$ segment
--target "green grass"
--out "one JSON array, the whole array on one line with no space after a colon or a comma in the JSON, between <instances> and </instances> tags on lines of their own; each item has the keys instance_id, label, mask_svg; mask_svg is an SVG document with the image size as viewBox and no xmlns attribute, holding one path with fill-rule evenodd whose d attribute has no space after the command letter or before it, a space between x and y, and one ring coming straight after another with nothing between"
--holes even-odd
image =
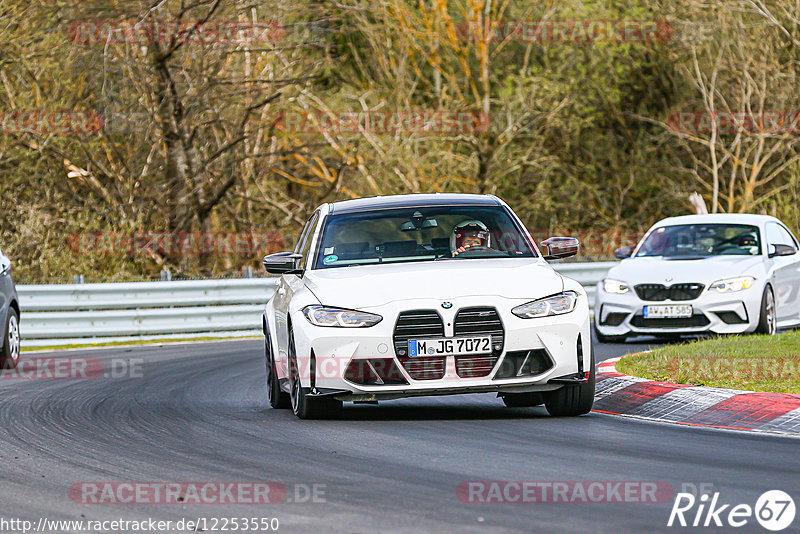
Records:
<instances>
[{"instance_id":1,"label":"green grass","mask_svg":"<svg viewBox=\"0 0 800 534\"><path fill-rule=\"evenodd\" d=\"M97 343L73 344L33 347L27 347L23 345L21 352L44 351L54 351L68 349L107 347L142 345L194 342L211 341L219 341L249 339L256 339L252 336L245 336L243 337L222 338L218 337L206 337L171 339L136 340L128 341Z\"/></svg>"},{"instance_id":2,"label":"green grass","mask_svg":"<svg viewBox=\"0 0 800 534\"><path fill-rule=\"evenodd\" d=\"M698 340L659 348L650 352L623 358L616 366L619 372L648 379L676 383L766 392L775 392L800 394L800 331L793 331L774 336L732 336Z\"/></svg>"}]
</instances>

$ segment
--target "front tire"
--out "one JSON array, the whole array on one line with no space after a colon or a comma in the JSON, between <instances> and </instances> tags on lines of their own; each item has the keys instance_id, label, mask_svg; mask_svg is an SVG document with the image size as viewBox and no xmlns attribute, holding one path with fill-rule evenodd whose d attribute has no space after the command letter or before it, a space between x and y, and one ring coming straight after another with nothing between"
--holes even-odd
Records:
<instances>
[{"instance_id":1,"label":"front tire","mask_svg":"<svg viewBox=\"0 0 800 534\"><path fill-rule=\"evenodd\" d=\"M590 412L594 402L595 386L595 364L593 350L592 353L589 375L587 382L576 386L566 386L551 392L543 393L545 406L549 414L556 417L582 415Z\"/></svg>"},{"instance_id":2,"label":"front tire","mask_svg":"<svg viewBox=\"0 0 800 534\"><path fill-rule=\"evenodd\" d=\"M273 355L271 341L268 336L265 339L266 365L266 382L270 407L274 409L288 409L291 405L289 394L282 391L280 385L280 380L277 375L276 366Z\"/></svg>"},{"instance_id":3,"label":"front tire","mask_svg":"<svg viewBox=\"0 0 800 534\"><path fill-rule=\"evenodd\" d=\"M6 321L5 330L6 334L3 340L2 346L0 349L0 369L13 369L17 367L20 357L21 351L20 340L19 317L16 311L10 307Z\"/></svg>"},{"instance_id":4,"label":"front tire","mask_svg":"<svg viewBox=\"0 0 800 534\"><path fill-rule=\"evenodd\" d=\"M777 314L774 293L769 283L765 288L761 304L759 322L757 327L754 333L766 335L775 335L777 332Z\"/></svg>"},{"instance_id":5,"label":"front tire","mask_svg":"<svg viewBox=\"0 0 800 534\"><path fill-rule=\"evenodd\" d=\"M331 397L316 397L311 395L311 389L302 386L296 353L293 332L289 329L289 352L288 356L289 364L290 397L293 413L300 419L330 419L339 417L342 407L342 402Z\"/></svg>"}]
</instances>

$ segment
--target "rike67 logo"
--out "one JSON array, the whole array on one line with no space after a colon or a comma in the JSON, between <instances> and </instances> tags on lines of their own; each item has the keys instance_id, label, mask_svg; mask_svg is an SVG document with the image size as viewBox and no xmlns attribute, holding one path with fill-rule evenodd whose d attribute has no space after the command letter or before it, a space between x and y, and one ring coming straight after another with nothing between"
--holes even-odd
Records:
<instances>
[{"instance_id":1,"label":"rike67 logo","mask_svg":"<svg viewBox=\"0 0 800 534\"><path fill-rule=\"evenodd\" d=\"M771 490L762 494L756 501L754 506L747 504L740 504L720 503L720 492L715 492L711 495L706 493L697 497L691 493L678 493L672 506L667 526L678 525L682 527L721 527L725 526L737 528L750 524L754 517L761 527L774 532L782 531L790 526L795 519L796 509L794 501L790 495L780 490Z\"/></svg>"}]
</instances>

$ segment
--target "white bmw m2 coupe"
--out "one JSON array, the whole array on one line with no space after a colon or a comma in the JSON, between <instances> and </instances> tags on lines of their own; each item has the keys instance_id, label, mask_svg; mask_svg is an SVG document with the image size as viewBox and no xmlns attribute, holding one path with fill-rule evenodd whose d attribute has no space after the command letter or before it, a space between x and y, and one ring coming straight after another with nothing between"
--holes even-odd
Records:
<instances>
[{"instance_id":1,"label":"white bmw m2 coupe","mask_svg":"<svg viewBox=\"0 0 800 534\"><path fill-rule=\"evenodd\" d=\"M609 271L605 279L598 284L595 307L596 335L601 342L623 342L628 336L645 335L668 336L698 333L736 334L748 333L775 334L778 329L800 327L800 258L797 239L780 220L769 216L745 214L711 214L667 218L654 225L637 246L624 247L616 252L623 260Z\"/></svg>"},{"instance_id":2,"label":"white bmw m2 coupe","mask_svg":"<svg viewBox=\"0 0 800 534\"><path fill-rule=\"evenodd\" d=\"M545 260L576 255L579 243L573 238L553 237L541 243L543 255L513 211L498 197L460 194L415 194L344 201L320 206L309 219L294 251L268 255L263 262L268 272L282 275L264 313L268 397L272 408L291 408L300 419L336 417L345 401L364 403L415 396L494 392L510 407L545 405L551 416L576 416L592 410L595 384L587 295L580 284L555 272Z\"/></svg>"}]
</instances>

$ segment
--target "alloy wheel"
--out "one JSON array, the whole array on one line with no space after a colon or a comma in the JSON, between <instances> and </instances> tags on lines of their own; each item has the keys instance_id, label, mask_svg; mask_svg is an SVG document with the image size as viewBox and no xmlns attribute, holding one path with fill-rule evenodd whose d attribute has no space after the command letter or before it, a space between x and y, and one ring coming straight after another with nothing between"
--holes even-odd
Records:
<instances>
[{"instance_id":1,"label":"alloy wheel","mask_svg":"<svg viewBox=\"0 0 800 534\"><path fill-rule=\"evenodd\" d=\"M16 366L20 356L20 338L19 325L16 315L10 314L7 341L12 362L12 366Z\"/></svg>"},{"instance_id":2,"label":"alloy wheel","mask_svg":"<svg viewBox=\"0 0 800 534\"><path fill-rule=\"evenodd\" d=\"M771 290L767 292L766 308L767 330L768 335L775 335L777 331L777 319L776 314L775 299Z\"/></svg>"}]
</instances>

